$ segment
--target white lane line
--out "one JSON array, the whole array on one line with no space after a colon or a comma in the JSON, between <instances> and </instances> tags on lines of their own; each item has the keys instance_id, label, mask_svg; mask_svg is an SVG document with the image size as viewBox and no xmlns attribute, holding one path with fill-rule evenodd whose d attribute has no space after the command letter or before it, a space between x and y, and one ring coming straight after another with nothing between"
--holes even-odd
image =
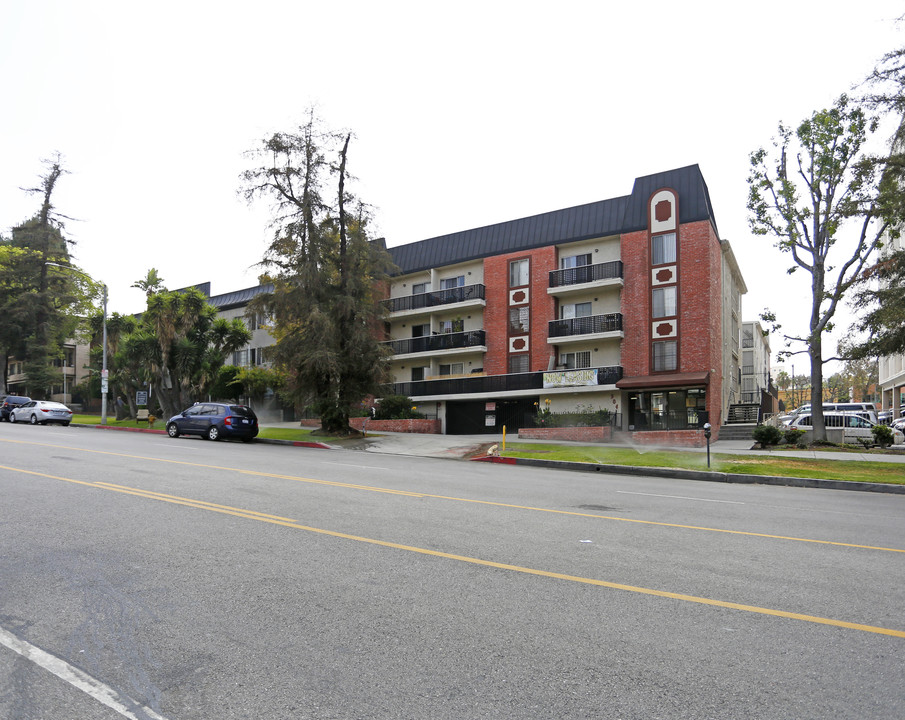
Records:
<instances>
[{"instance_id":1,"label":"white lane line","mask_svg":"<svg viewBox=\"0 0 905 720\"><path fill-rule=\"evenodd\" d=\"M708 502L730 504L747 504L743 502L709 499L684 496L680 496L626 491L616 491L617 493L639 495L665 498L690 500L704 502Z\"/></svg>"},{"instance_id":2,"label":"white lane line","mask_svg":"<svg viewBox=\"0 0 905 720\"><path fill-rule=\"evenodd\" d=\"M134 714L122 700L122 696L105 684L61 659L22 640L0 627L0 643L15 652L58 677L124 717L134 720L142 720L147 717L153 720L167 720L152 710L133 701L129 703L134 707L140 707L142 713L141 717Z\"/></svg>"}]
</instances>

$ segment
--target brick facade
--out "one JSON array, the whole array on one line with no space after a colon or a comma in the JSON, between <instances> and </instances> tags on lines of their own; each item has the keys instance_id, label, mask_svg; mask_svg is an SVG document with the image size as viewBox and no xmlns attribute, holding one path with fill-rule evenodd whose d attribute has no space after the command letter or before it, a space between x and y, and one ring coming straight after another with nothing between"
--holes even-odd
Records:
<instances>
[{"instance_id":1,"label":"brick facade","mask_svg":"<svg viewBox=\"0 0 905 720\"><path fill-rule=\"evenodd\" d=\"M606 442L612 438L612 429L608 426L600 427L568 427L546 428L527 428L519 429L518 434L519 439L557 440L587 442Z\"/></svg>"},{"instance_id":2,"label":"brick facade","mask_svg":"<svg viewBox=\"0 0 905 720\"><path fill-rule=\"evenodd\" d=\"M367 431L374 432L388 432L434 434L441 434L441 424L440 420L420 419L404 419L376 420L364 417L352 417L349 424L356 430L363 432Z\"/></svg>"},{"instance_id":3,"label":"brick facade","mask_svg":"<svg viewBox=\"0 0 905 720\"><path fill-rule=\"evenodd\" d=\"M529 333L529 371L542 371L548 368L550 349L547 343L549 321L555 319L556 300L545 292L550 271L556 269L556 247L551 246L533 250L496 256L484 259L484 281L486 288L486 306L484 310L484 325L487 335L487 351L484 362L484 371L488 374L508 374L509 348L509 266L511 261L528 258L531 280L529 291L530 322Z\"/></svg>"}]
</instances>

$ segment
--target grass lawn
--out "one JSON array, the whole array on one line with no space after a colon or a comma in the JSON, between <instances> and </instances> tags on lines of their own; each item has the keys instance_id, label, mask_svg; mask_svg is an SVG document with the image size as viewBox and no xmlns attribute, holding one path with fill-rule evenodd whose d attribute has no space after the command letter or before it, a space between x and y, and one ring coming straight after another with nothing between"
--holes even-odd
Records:
<instances>
[{"instance_id":1,"label":"grass lawn","mask_svg":"<svg viewBox=\"0 0 905 720\"><path fill-rule=\"evenodd\" d=\"M329 443L333 438L321 436L311 436L312 430L307 428L280 428L260 427L258 437L260 438L295 441L313 441ZM148 429L148 423L131 420L118 421L108 415L107 425L112 427ZM98 425L102 424L100 415L84 415L74 414L72 420L73 424ZM166 428L163 420L157 419L151 428L162 431Z\"/></svg>"},{"instance_id":2,"label":"grass lawn","mask_svg":"<svg viewBox=\"0 0 905 720\"><path fill-rule=\"evenodd\" d=\"M905 464L877 462L824 460L765 455L711 455L711 470L718 472L882 483L905 484ZM505 452L500 453L506 457L546 459L550 460L645 467L660 467L699 470L707 470L706 453L618 448L599 446L565 446L550 444L507 443Z\"/></svg>"}]
</instances>

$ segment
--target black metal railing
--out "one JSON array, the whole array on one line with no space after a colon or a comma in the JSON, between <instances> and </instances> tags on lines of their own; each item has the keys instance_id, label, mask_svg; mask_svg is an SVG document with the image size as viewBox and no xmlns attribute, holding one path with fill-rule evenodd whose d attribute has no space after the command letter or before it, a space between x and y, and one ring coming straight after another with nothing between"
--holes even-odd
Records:
<instances>
[{"instance_id":1,"label":"black metal railing","mask_svg":"<svg viewBox=\"0 0 905 720\"><path fill-rule=\"evenodd\" d=\"M590 316L553 321L549 322L548 337L558 337L620 331L622 330L622 321L623 317L621 313Z\"/></svg>"},{"instance_id":2,"label":"black metal railing","mask_svg":"<svg viewBox=\"0 0 905 720\"><path fill-rule=\"evenodd\" d=\"M482 283L460 287L388 299L383 301L389 312L395 312L439 306L473 300L483 300L485 296L485 287Z\"/></svg>"},{"instance_id":3,"label":"black metal railing","mask_svg":"<svg viewBox=\"0 0 905 720\"><path fill-rule=\"evenodd\" d=\"M393 384L393 393L410 397L475 393L495 393L524 390L543 390L543 372L436 379L399 383ZM597 385L612 385L622 378L624 369L620 366L597 368Z\"/></svg>"},{"instance_id":4,"label":"black metal railing","mask_svg":"<svg viewBox=\"0 0 905 720\"><path fill-rule=\"evenodd\" d=\"M443 333L400 340L388 341L387 343L392 349L394 355L427 352L434 352L443 350L485 346L485 330L468 331L449 333Z\"/></svg>"},{"instance_id":5,"label":"black metal railing","mask_svg":"<svg viewBox=\"0 0 905 720\"><path fill-rule=\"evenodd\" d=\"M549 272L549 287L558 287L623 277L623 261L610 261L610 262L581 266L553 271Z\"/></svg>"}]
</instances>

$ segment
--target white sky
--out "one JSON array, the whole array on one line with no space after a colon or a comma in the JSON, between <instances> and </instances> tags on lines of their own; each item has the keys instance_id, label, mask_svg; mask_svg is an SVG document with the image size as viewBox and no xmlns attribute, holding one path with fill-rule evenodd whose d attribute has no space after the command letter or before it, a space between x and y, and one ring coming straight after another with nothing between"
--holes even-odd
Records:
<instances>
[{"instance_id":1,"label":"white sky","mask_svg":"<svg viewBox=\"0 0 905 720\"><path fill-rule=\"evenodd\" d=\"M144 309L144 295L130 286L155 266L170 289L210 281L215 295L255 285L269 236L267 207L248 208L236 195L245 152L273 131L295 129L312 103L331 127L355 132L349 160L360 197L376 206L377 228L390 246L629 193L635 177L698 162L709 187L721 238L730 240L748 286L744 317L754 320L765 306L777 311L785 329L803 331L809 311L809 275L784 273L791 260L748 230L746 201L749 152L770 142L780 119L793 125L864 78L882 54L902 44L901 3L886 0L721 2L493 1L442 3L348 0L344 2L164 0L149 4L106 0L1 0L0 5L0 228L4 232L35 214L40 200L18 189L37 185L43 160L59 150L70 173L61 180L54 200L59 211L81 221L68 224L77 264L109 287L109 311L134 312Z\"/></svg>"}]
</instances>

